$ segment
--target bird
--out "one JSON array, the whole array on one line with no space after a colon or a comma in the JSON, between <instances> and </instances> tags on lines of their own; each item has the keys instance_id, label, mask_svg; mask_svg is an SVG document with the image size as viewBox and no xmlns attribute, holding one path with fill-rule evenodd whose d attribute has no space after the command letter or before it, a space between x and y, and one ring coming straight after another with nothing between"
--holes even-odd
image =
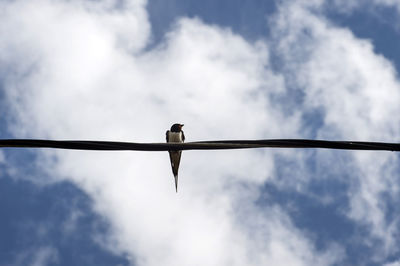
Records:
<instances>
[{"instance_id":1,"label":"bird","mask_svg":"<svg viewBox=\"0 0 400 266\"><path fill-rule=\"evenodd\" d=\"M183 131L182 130L183 124L180 124L176 123L171 126L170 130L166 130L166 139L167 143L183 143L185 140L185 136ZM182 151L169 151L170 160L173 174L174 175L176 192L177 194L178 180L178 172L181 156Z\"/></svg>"}]
</instances>

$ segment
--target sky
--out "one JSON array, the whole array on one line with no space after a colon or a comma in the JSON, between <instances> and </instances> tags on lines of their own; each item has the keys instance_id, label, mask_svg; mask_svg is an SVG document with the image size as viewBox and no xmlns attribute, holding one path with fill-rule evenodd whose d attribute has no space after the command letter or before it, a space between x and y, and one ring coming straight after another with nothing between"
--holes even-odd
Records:
<instances>
[{"instance_id":1,"label":"sky","mask_svg":"<svg viewBox=\"0 0 400 266\"><path fill-rule=\"evenodd\" d=\"M400 142L400 81L398 75L400 68L400 2L395 0L346 1L342 0L222 0L218 1L174 0L60 0L14 1L0 0L0 138L76 139L145 142L165 142L165 132L174 123L184 123L186 141L237 139L307 138L312 139ZM182 157L179 176L179 190L176 194L168 154L164 152L109 152L2 148L0 154L0 265L306 265L400 265L400 158L397 153L377 151L344 151L320 149L267 149L223 151L184 151Z\"/></svg>"}]
</instances>

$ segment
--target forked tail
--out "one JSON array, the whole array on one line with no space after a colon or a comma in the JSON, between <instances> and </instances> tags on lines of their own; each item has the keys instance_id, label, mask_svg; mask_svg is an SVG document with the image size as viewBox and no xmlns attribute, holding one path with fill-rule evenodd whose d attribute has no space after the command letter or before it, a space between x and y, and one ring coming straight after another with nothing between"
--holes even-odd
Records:
<instances>
[{"instance_id":1,"label":"forked tail","mask_svg":"<svg viewBox=\"0 0 400 266\"><path fill-rule=\"evenodd\" d=\"M178 181L178 173L181 156L182 151L169 151L170 159L172 170L174 176L175 182L176 191L177 193Z\"/></svg>"}]
</instances>

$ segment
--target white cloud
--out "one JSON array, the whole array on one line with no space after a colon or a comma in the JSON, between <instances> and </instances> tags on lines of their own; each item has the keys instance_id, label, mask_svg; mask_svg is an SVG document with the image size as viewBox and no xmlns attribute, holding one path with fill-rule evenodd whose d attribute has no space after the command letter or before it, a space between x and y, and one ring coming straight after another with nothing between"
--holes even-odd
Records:
<instances>
[{"instance_id":1,"label":"white cloud","mask_svg":"<svg viewBox=\"0 0 400 266\"><path fill-rule=\"evenodd\" d=\"M11 4L3 3L0 33L2 41L0 59L6 79L7 96L18 121L14 128L15 135L31 137L107 139L141 141L164 141L165 132L173 122L185 122L187 140L235 138L250 138L288 136L294 134L298 120L296 116L285 117L278 106L269 99L271 95L284 92L283 80L269 69L268 48L262 43L251 44L226 29L209 26L196 19L181 19L167 36L166 42L148 53L142 50L149 36L147 19L140 5L135 5L131 12L116 10L109 11L108 5L85 6L83 2L57 3L43 0L41 5L17 1ZM181 265L244 265L287 264L291 265L328 264L338 258L329 253L318 251L302 232L292 225L288 216L277 207L263 206L262 211L254 205L258 192L257 185L273 177L274 169L272 152L257 151L217 152L184 152L182 160L179 195L175 194L167 154L162 153L47 151L41 153L42 166L55 176L73 181L87 192L94 200L96 210L108 218L112 225L113 235L103 239L107 247L131 254L139 265ZM18 33L10 39L9 28ZM291 122L284 125L280 122L283 118Z\"/></svg>"},{"instance_id":2,"label":"white cloud","mask_svg":"<svg viewBox=\"0 0 400 266\"><path fill-rule=\"evenodd\" d=\"M359 1L337 0L324 0L320 1L316 0L312 2L319 2L318 7L321 7L323 5L328 9L334 9L339 12L346 14L350 14L356 11L362 10L365 12L369 12L386 21L386 17L379 13L385 9L397 12L400 12L400 1L396 0L369 0ZM392 21L387 20L387 26L393 26L396 28L398 27L396 25L398 20Z\"/></svg>"},{"instance_id":3,"label":"white cloud","mask_svg":"<svg viewBox=\"0 0 400 266\"><path fill-rule=\"evenodd\" d=\"M0 4L0 72L3 76L8 100L17 122L12 129L16 136L67 139L105 139L158 142L164 141L166 129L174 122L184 122L188 140L308 136L309 131L302 132L302 114L321 111L323 122L317 132L318 137L392 141L399 132L397 117L399 103L399 87L394 69L386 59L375 54L369 42L355 38L349 30L333 27L321 14L308 11L319 7L323 1L293 1L282 4L276 16L270 22L274 23L273 38L268 45L262 42L250 43L226 29L207 25L197 19L179 19L160 46L145 52L151 32L143 1L112 1L92 2L80 1L56 2L42 0L40 5L21 1ZM175 194L167 153L54 151L41 151L39 158L43 168L56 178L70 180L86 191L94 200L96 210L112 223L112 235L97 240L117 253L126 252L140 265L193 265L247 265L283 264L288 265L330 264L341 260L344 255L343 248L333 243L325 252L317 249L311 237L294 226L285 210L269 205L260 207L255 204L263 182L278 182L274 162L275 151L244 151L184 152L180 172L180 192ZM346 162L326 171L345 175L351 173L349 197L351 203L349 217L372 228L371 235L384 241L384 255L394 250L395 221L385 221L384 203L380 197L382 192L398 193L393 166L398 161L390 153L348 153ZM296 187L320 177L310 173L304 162L308 153L283 151L278 153L300 163L293 166L293 175L299 180L280 175L283 185ZM269 64L269 49L278 53L283 66L283 73L274 73ZM274 100L280 97L292 97L293 90L299 90L305 95L296 107ZM325 150L317 159L317 165L330 165L331 154ZM371 241L366 235L363 241Z\"/></svg>"},{"instance_id":4,"label":"white cloud","mask_svg":"<svg viewBox=\"0 0 400 266\"><path fill-rule=\"evenodd\" d=\"M280 53L284 60L287 79L304 92L303 110L319 112L323 115L323 123L317 132L318 137L324 139L341 139L396 142L400 132L399 119L396 115L400 110L400 86L396 77L396 72L390 62L382 56L375 54L370 41L357 39L348 29L338 28L329 23L326 19L317 16L298 3L281 6L281 12L276 19L276 39ZM385 192L395 199L398 195L398 159L394 154L377 152L348 152L348 161L341 165L343 175L349 174L354 180L347 181L351 186L348 195L350 202L349 217L370 227L370 234L384 242L380 255L385 256L396 250L397 219L386 220L388 202L382 197ZM321 151L319 158L319 164L325 161ZM331 162L334 168L337 163Z\"/></svg>"}]
</instances>

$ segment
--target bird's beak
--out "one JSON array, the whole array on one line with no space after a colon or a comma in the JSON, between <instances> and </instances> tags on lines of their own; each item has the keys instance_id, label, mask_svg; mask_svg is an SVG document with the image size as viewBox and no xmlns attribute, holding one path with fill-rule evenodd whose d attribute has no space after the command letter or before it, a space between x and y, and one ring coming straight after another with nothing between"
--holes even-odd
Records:
<instances>
[{"instance_id":1,"label":"bird's beak","mask_svg":"<svg viewBox=\"0 0 400 266\"><path fill-rule=\"evenodd\" d=\"M185 124L181 124L180 127L183 127L184 125Z\"/></svg>"}]
</instances>

